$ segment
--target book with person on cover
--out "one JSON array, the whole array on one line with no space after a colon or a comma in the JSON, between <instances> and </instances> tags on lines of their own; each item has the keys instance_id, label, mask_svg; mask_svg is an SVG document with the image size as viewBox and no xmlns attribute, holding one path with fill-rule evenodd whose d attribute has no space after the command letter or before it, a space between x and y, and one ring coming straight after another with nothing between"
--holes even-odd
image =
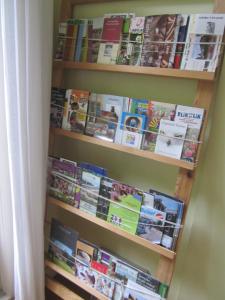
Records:
<instances>
[{"instance_id":1,"label":"book with person on cover","mask_svg":"<svg viewBox=\"0 0 225 300\"><path fill-rule=\"evenodd\" d=\"M50 127L53 128L60 128L62 127L63 113L65 98L66 90L61 88L55 88L53 87L51 91L51 101L50 120Z\"/></svg>"},{"instance_id":2,"label":"book with person on cover","mask_svg":"<svg viewBox=\"0 0 225 300\"><path fill-rule=\"evenodd\" d=\"M129 98L124 97L120 96L101 94L91 93L89 100L88 114L87 119L86 125L85 134L92 136L96 135L94 136L101 138L105 136L110 141L114 142L119 143L121 138L120 126L119 124L121 121L122 112L128 110ZM102 127L106 129L104 134L95 134L95 130Z\"/></svg>"},{"instance_id":3,"label":"book with person on cover","mask_svg":"<svg viewBox=\"0 0 225 300\"><path fill-rule=\"evenodd\" d=\"M77 232L71 228L63 224L53 217L51 222L50 237L50 241L48 251L48 255L51 260L58 265L67 271L71 273L74 273L75 269L75 258L74 260L76 249L76 245L78 238L78 232Z\"/></svg>"},{"instance_id":4,"label":"book with person on cover","mask_svg":"<svg viewBox=\"0 0 225 300\"><path fill-rule=\"evenodd\" d=\"M124 295L124 300L129 300L133 299L138 300L161 300L161 296L140 285L130 280L128 280L128 281L125 288Z\"/></svg>"},{"instance_id":5,"label":"book with person on cover","mask_svg":"<svg viewBox=\"0 0 225 300\"><path fill-rule=\"evenodd\" d=\"M140 210L143 198L143 193L136 189L130 186L114 181L112 185L112 190L110 193L110 199L115 201L110 203L108 214L107 221L121 228L128 232L135 234L138 222Z\"/></svg>"},{"instance_id":6,"label":"book with person on cover","mask_svg":"<svg viewBox=\"0 0 225 300\"><path fill-rule=\"evenodd\" d=\"M145 132L143 140L142 149L147 150L154 152L156 143L157 135L159 129L160 121L161 119L174 121L176 105L174 104L166 103L155 101L149 101L148 108L148 123L146 127L149 132Z\"/></svg>"},{"instance_id":7,"label":"book with person on cover","mask_svg":"<svg viewBox=\"0 0 225 300\"><path fill-rule=\"evenodd\" d=\"M97 207L99 190L100 186L101 176L100 176L89 171L83 170L82 169L81 176L81 183L80 204L80 210L81 210L89 214L96 216Z\"/></svg>"},{"instance_id":8,"label":"book with person on cover","mask_svg":"<svg viewBox=\"0 0 225 300\"><path fill-rule=\"evenodd\" d=\"M181 69L188 70L215 72L218 62L220 55L224 32L225 22L225 14L191 14L189 25L184 52L181 65Z\"/></svg>"},{"instance_id":9,"label":"book with person on cover","mask_svg":"<svg viewBox=\"0 0 225 300\"><path fill-rule=\"evenodd\" d=\"M156 140L155 153L166 156L171 157L176 159L180 159L183 148L185 136L186 136L187 128L187 124L179 122L165 120L161 120L160 123L158 135Z\"/></svg>"},{"instance_id":10,"label":"book with person on cover","mask_svg":"<svg viewBox=\"0 0 225 300\"><path fill-rule=\"evenodd\" d=\"M142 205L136 234L141 237L155 244L160 244L161 242L162 237L163 233L163 228L165 220L166 214L161 211L157 210L157 209Z\"/></svg>"},{"instance_id":11,"label":"book with person on cover","mask_svg":"<svg viewBox=\"0 0 225 300\"><path fill-rule=\"evenodd\" d=\"M109 18L104 18L103 30L102 33L102 41L100 45L98 56L97 63L106 64L116 64L116 61L120 44L124 19L123 17L117 16L119 17Z\"/></svg>"},{"instance_id":12,"label":"book with person on cover","mask_svg":"<svg viewBox=\"0 0 225 300\"><path fill-rule=\"evenodd\" d=\"M96 17L98 18L89 19L88 22L87 38L86 39L88 47L87 56L87 62L92 63L96 63L98 59L99 48L101 43L102 35L103 23L104 19L101 17ZM83 53L83 57L84 55L86 53Z\"/></svg>"},{"instance_id":13,"label":"book with person on cover","mask_svg":"<svg viewBox=\"0 0 225 300\"><path fill-rule=\"evenodd\" d=\"M144 34L144 38L141 57L141 66L143 66L160 67L163 53L164 51L164 44L166 33L168 19L168 15L157 15L153 16L147 16L145 19Z\"/></svg>"},{"instance_id":14,"label":"book with person on cover","mask_svg":"<svg viewBox=\"0 0 225 300\"><path fill-rule=\"evenodd\" d=\"M200 108L178 105L176 109L175 121L176 121L187 124L187 130L185 138L186 139L191 140L189 141L185 141L184 144L181 159L191 162L195 162L196 155L197 153L198 145L197 141L198 141L204 116L204 109Z\"/></svg>"},{"instance_id":15,"label":"book with person on cover","mask_svg":"<svg viewBox=\"0 0 225 300\"><path fill-rule=\"evenodd\" d=\"M179 30L177 42L176 47L176 52L175 54L173 67L177 69L181 68L180 67L183 55L184 47L184 43L186 40L187 33L189 21L189 18L190 16L186 14L181 14L180 16L181 20Z\"/></svg>"},{"instance_id":16,"label":"book with person on cover","mask_svg":"<svg viewBox=\"0 0 225 300\"><path fill-rule=\"evenodd\" d=\"M77 242L76 253L76 257L80 260L82 261L89 266L90 266L92 261L95 260L97 260L98 254L98 247L95 245L85 240L83 240L79 239Z\"/></svg>"},{"instance_id":17,"label":"book with person on cover","mask_svg":"<svg viewBox=\"0 0 225 300\"><path fill-rule=\"evenodd\" d=\"M64 113L62 125L63 129L73 131L80 133L84 133L85 126L86 122L86 118L88 106L89 93L88 91L78 90L68 89L66 93L66 97L67 101L65 102L64 109Z\"/></svg>"},{"instance_id":18,"label":"book with person on cover","mask_svg":"<svg viewBox=\"0 0 225 300\"><path fill-rule=\"evenodd\" d=\"M175 250L176 242L178 237L179 231L179 226L181 225L184 207L184 203L178 199L176 198L160 192L150 189L149 191L154 197L153 203L149 206L166 213L166 219L164 225L163 235L161 243L161 245L171 250Z\"/></svg>"},{"instance_id":19,"label":"book with person on cover","mask_svg":"<svg viewBox=\"0 0 225 300\"><path fill-rule=\"evenodd\" d=\"M112 188L113 180L106 177L102 177L101 180L100 188L99 192L99 196L97 205L97 209L96 216L104 220L108 220L107 219L110 203L110 201L107 201L105 198L109 199L111 199L111 195L110 194L112 190ZM105 197L103 198L100 196Z\"/></svg>"},{"instance_id":20,"label":"book with person on cover","mask_svg":"<svg viewBox=\"0 0 225 300\"><path fill-rule=\"evenodd\" d=\"M140 65L141 57L143 42L143 37L144 37L143 33L144 31L145 17L135 17L131 19L130 32L130 42L128 47L130 52L130 59L129 64L137 66Z\"/></svg>"},{"instance_id":21,"label":"book with person on cover","mask_svg":"<svg viewBox=\"0 0 225 300\"><path fill-rule=\"evenodd\" d=\"M125 112L123 112L122 117L121 125L120 127L123 131L121 144L131 147L135 148L140 149L142 141L143 133L144 128L145 130L146 119L145 115L136 114Z\"/></svg>"}]
</instances>

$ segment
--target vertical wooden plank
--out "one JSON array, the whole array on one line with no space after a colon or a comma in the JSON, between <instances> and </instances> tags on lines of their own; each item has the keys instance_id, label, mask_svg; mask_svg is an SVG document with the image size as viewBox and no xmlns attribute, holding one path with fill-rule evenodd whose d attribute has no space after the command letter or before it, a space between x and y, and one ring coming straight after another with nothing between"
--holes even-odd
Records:
<instances>
[{"instance_id":1,"label":"vertical wooden plank","mask_svg":"<svg viewBox=\"0 0 225 300\"><path fill-rule=\"evenodd\" d=\"M174 269L174 262L167 258L162 256L160 256L160 258L156 274L156 278L162 282L167 284L170 285L170 284Z\"/></svg>"},{"instance_id":2,"label":"vertical wooden plank","mask_svg":"<svg viewBox=\"0 0 225 300\"><path fill-rule=\"evenodd\" d=\"M225 13L225 0L214 0L214 7L213 12L216 13Z\"/></svg>"}]
</instances>

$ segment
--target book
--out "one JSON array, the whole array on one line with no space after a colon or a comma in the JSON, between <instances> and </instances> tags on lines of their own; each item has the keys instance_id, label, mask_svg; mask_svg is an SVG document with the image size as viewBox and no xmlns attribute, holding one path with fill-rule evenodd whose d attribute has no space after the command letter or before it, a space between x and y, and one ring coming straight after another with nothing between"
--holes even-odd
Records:
<instances>
[{"instance_id":1,"label":"book","mask_svg":"<svg viewBox=\"0 0 225 300\"><path fill-rule=\"evenodd\" d=\"M121 42L118 53L116 61L116 64L127 65L129 65L131 51L130 53L130 42L129 44L130 37L129 30L132 18L128 17L126 17L125 19L124 17L123 27L122 31Z\"/></svg>"},{"instance_id":2,"label":"book","mask_svg":"<svg viewBox=\"0 0 225 300\"><path fill-rule=\"evenodd\" d=\"M77 36L78 28L80 21L81 20L73 19L68 19L67 22L67 29L66 40L65 44L64 55L63 59L65 60L72 61L74 60L75 51L76 47Z\"/></svg>"},{"instance_id":3,"label":"book","mask_svg":"<svg viewBox=\"0 0 225 300\"><path fill-rule=\"evenodd\" d=\"M53 171L59 173L63 175L65 175L65 177L70 177L75 179L77 176L77 163L73 161L67 160L63 158L58 158L60 159L53 159L52 162L51 167L51 171Z\"/></svg>"},{"instance_id":4,"label":"book","mask_svg":"<svg viewBox=\"0 0 225 300\"><path fill-rule=\"evenodd\" d=\"M95 174L91 172L84 170L82 170L81 177L81 183L80 204L80 210L81 210L89 214L96 216L98 198L101 176Z\"/></svg>"},{"instance_id":5,"label":"book","mask_svg":"<svg viewBox=\"0 0 225 300\"><path fill-rule=\"evenodd\" d=\"M117 261L115 270L115 274L116 278L120 279L124 284L126 284L128 280L135 282L136 282L139 270L129 264L128 264L124 261Z\"/></svg>"},{"instance_id":6,"label":"book","mask_svg":"<svg viewBox=\"0 0 225 300\"><path fill-rule=\"evenodd\" d=\"M105 265L97 261L92 261L91 266L91 267L101 273L106 274L107 274L108 270L108 267Z\"/></svg>"},{"instance_id":7,"label":"book","mask_svg":"<svg viewBox=\"0 0 225 300\"><path fill-rule=\"evenodd\" d=\"M167 20L165 36L164 43L165 41L160 67L165 68L173 68L174 60L176 49L176 43L178 39L179 30L181 21L181 16L176 14L171 14L167 16Z\"/></svg>"},{"instance_id":8,"label":"book","mask_svg":"<svg viewBox=\"0 0 225 300\"><path fill-rule=\"evenodd\" d=\"M88 241L79 239L77 242L76 253L76 257L83 262L89 266L90 266L92 261L95 260L97 260L98 254L98 248L96 245L92 244L89 242Z\"/></svg>"},{"instance_id":9,"label":"book","mask_svg":"<svg viewBox=\"0 0 225 300\"><path fill-rule=\"evenodd\" d=\"M110 194L112 190L112 188L113 180L106 177L102 177L101 180L99 194L99 196L105 197L103 198L102 199L101 197L98 198L97 209L96 216L104 220L107 220L110 203L110 201L107 201L105 198L111 199L111 195Z\"/></svg>"},{"instance_id":10,"label":"book","mask_svg":"<svg viewBox=\"0 0 225 300\"><path fill-rule=\"evenodd\" d=\"M186 43L184 48L184 52L181 64L181 69L188 70L215 72L220 57L221 45L223 38L225 22L225 14L194 14L190 16L190 20L187 34Z\"/></svg>"},{"instance_id":11,"label":"book","mask_svg":"<svg viewBox=\"0 0 225 300\"><path fill-rule=\"evenodd\" d=\"M88 91L78 90L68 89L66 93L66 98L67 100L64 105L64 112L62 125L63 129L73 131L80 133L84 133L85 126L86 122L86 118L88 106L89 93Z\"/></svg>"},{"instance_id":12,"label":"book","mask_svg":"<svg viewBox=\"0 0 225 300\"><path fill-rule=\"evenodd\" d=\"M115 286L115 281L112 280L108 277L99 274L97 279L96 286L97 291L98 291L102 294L104 294L107 298L112 299L113 297Z\"/></svg>"},{"instance_id":13,"label":"book","mask_svg":"<svg viewBox=\"0 0 225 300\"><path fill-rule=\"evenodd\" d=\"M107 176L107 170L105 168L89 163L84 162L80 162L79 164L78 162L78 167L80 172L82 172L82 170L86 170L87 171L95 174L99 176ZM81 177L81 174L80 175Z\"/></svg>"},{"instance_id":14,"label":"book","mask_svg":"<svg viewBox=\"0 0 225 300\"><path fill-rule=\"evenodd\" d=\"M116 61L120 44L121 40L122 29L124 20L123 17L117 16L119 17L109 18L104 18L103 30L102 35L102 41L100 45L98 56L97 63L106 64L116 64Z\"/></svg>"},{"instance_id":15,"label":"book","mask_svg":"<svg viewBox=\"0 0 225 300\"><path fill-rule=\"evenodd\" d=\"M142 202L143 197L143 193L134 188L130 186L114 181L112 185L112 190L110 194L111 200L116 201L110 203L108 214L107 221L121 228L128 232L135 234L136 232L139 216L139 214Z\"/></svg>"},{"instance_id":16,"label":"book","mask_svg":"<svg viewBox=\"0 0 225 300\"><path fill-rule=\"evenodd\" d=\"M195 160L197 152L198 147L198 143L195 143L198 141L204 116L204 109L200 108L178 105L176 109L175 121L176 121L187 124L187 130L185 138L186 139L191 140L189 141L184 141L183 151L182 152L181 159L188 161L193 163Z\"/></svg>"},{"instance_id":17,"label":"book","mask_svg":"<svg viewBox=\"0 0 225 300\"><path fill-rule=\"evenodd\" d=\"M175 54L173 67L177 69L181 68L180 67L183 55L184 47L184 43L186 40L187 33L189 21L189 15L185 14L181 14L180 16L181 20L179 30L177 42L176 47L176 54Z\"/></svg>"},{"instance_id":18,"label":"book","mask_svg":"<svg viewBox=\"0 0 225 300\"><path fill-rule=\"evenodd\" d=\"M66 43L67 27L67 23L65 22L60 22L59 25L58 32L57 43L55 55L55 60L62 60L64 59L64 55Z\"/></svg>"},{"instance_id":19,"label":"book","mask_svg":"<svg viewBox=\"0 0 225 300\"><path fill-rule=\"evenodd\" d=\"M163 228L165 220L166 214L156 209L145 206L142 205L136 234L141 237L155 244L160 244L161 242L162 237L163 233Z\"/></svg>"},{"instance_id":20,"label":"book","mask_svg":"<svg viewBox=\"0 0 225 300\"><path fill-rule=\"evenodd\" d=\"M145 272L141 271L139 271L137 277L136 283L147 289L151 290L153 292L159 294L159 290L161 282L158 280L152 277L150 273Z\"/></svg>"},{"instance_id":21,"label":"book","mask_svg":"<svg viewBox=\"0 0 225 300\"><path fill-rule=\"evenodd\" d=\"M163 193L161 193L152 189L148 190L154 197L153 203L152 203L151 207L155 207L154 208L163 212L166 213L166 219L164 225L163 235L162 238L161 245L171 250L175 250L176 242L178 237L179 231L179 226L181 225L184 207L184 203L178 199L176 198Z\"/></svg>"},{"instance_id":22,"label":"book","mask_svg":"<svg viewBox=\"0 0 225 300\"><path fill-rule=\"evenodd\" d=\"M117 256L106 249L101 248L98 253L98 262L102 265L104 265L106 269L105 274L107 274L109 276L114 278L116 275L115 270L116 272L116 266L117 262L119 259Z\"/></svg>"},{"instance_id":23,"label":"book","mask_svg":"<svg viewBox=\"0 0 225 300\"><path fill-rule=\"evenodd\" d=\"M146 118L144 115L135 114L126 112L123 112L122 116L121 127L120 127L123 131L121 144L131 147L135 148L140 149L142 141L143 133L144 128L145 130Z\"/></svg>"},{"instance_id":24,"label":"book","mask_svg":"<svg viewBox=\"0 0 225 300\"><path fill-rule=\"evenodd\" d=\"M88 45L87 58L87 62L94 63L96 63L98 59L98 57L99 49L102 37L103 23L104 19L101 17L96 17L98 18L89 19L88 22L88 28L87 33L88 39L87 37Z\"/></svg>"},{"instance_id":25,"label":"book","mask_svg":"<svg viewBox=\"0 0 225 300\"><path fill-rule=\"evenodd\" d=\"M183 148L185 136L186 136L187 128L187 124L179 122L165 120L161 120L160 123L159 129L159 133L156 140L155 153L166 156L171 157L176 159L180 159Z\"/></svg>"},{"instance_id":26,"label":"book","mask_svg":"<svg viewBox=\"0 0 225 300\"><path fill-rule=\"evenodd\" d=\"M89 267L85 264L79 261L76 261L76 267L75 276L76 276L86 284L94 288L96 287L97 277L98 279L98 273L91 268Z\"/></svg>"},{"instance_id":27,"label":"book","mask_svg":"<svg viewBox=\"0 0 225 300\"><path fill-rule=\"evenodd\" d=\"M66 90L61 88L55 88L53 87L51 91L51 101L50 120L50 127L53 128L61 128L62 126L63 115L63 111L65 99Z\"/></svg>"},{"instance_id":28,"label":"book","mask_svg":"<svg viewBox=\"0 0 225 300\"><path fill-rule=\"evenodd\" d=\"M85 20L80 20L80 22L78 26L77 40L76 45L75 53L74 57L74 61L78 61L77 62L81 61L82 47L82 45L83 39L87 31L87 24L88 20L87 19Z\"/></svg>"},{"instance_id":29,"label":"book","mask_svg":"<svg viewBox=\"0 0 225 300\"><path fill-rule=\"evenodd\" d=\"M154 16L147 16L145 19L144 34L144 38L141 57L141 66L143 66L160 67L164 50L164 44L166 33L168 17L168 15L158 15Z\"/></svg>"},{"instance_id":30,"label":"book","mask_svg":"<svg viewBox=\"0 0 225 300\"><path fill-rule=\"evenodd\" d=\"M149 100L145 99L139 99L131 98L130 101L130 106L129 111L134 114L146 115L146 123L145 128L148 123L148 112Z\"/></svg>"},{"instance_id":31,"label":"book","mask_svg":"<svg viewBox=\"0 0 225 300\"><path fill-rule=\"evenodd\" d=\"M146 127L149 132L145 132L142 145L142 149L147 150L154 152L156 143L157 135L157 134L159 130L160 121L161 119L173 121L175 117L175 113L176 105L172 104L154 101L149 101L148 108L148 123Z\"/></svg>"},{"instance_id":32,"label":"book","mask_svg":"<svg viewBox=\"0 0 225 300\"><path fill-rule=\"evenodd\" d=\"M124 292L124 300L128 300L132 299L139 300L161 300L161 296L155 293L140 285L130 280L128 280Z\"/></svg>"},{"instance_id":33,"label":"book","mask_svg":"<svg viewBox=\"0 0 225 300\"><path fill-rule=\"evenodd\" d=\"M82 39L81 48L80 61L83 62L87 62L88 58L88 48L89 44L88 35L88 25L89 27L88 22L90 20L86 19L83 19L84 25Z\"/></svg>"},{"instance_id":34,"label":"book","mask_svg":"<svg viewBox=\"0 0 225 300\"><path fill-rule=\"evenodd\" d=\"M140 65L141 57L143 42L143 37L144 37L143 33L144 31L145 17L135 17L131 19L130 32L130 42L128 47L130 52L130 59L129 64L137 66Z\"/></svg>"},{"instance_id":35,"label":"book","mask_svg":"<svg viewBox=\"0 0 225 300\"><path fill-rule=\"evenodd\" d=\"M120 142L121 136L120 128L119 124L121 121L122 111L127 110L128 108L129 99L125 97L112 95L101 94L91 93L89 101L88 114L86 125L85 134L92 136L96 135L94 136L101 138L103 137L108 138L108 141L116 142ZM105 130L106 129L104 134L95 134L95 130L105 126ZM109 121L107 123L107 117Z\"/></svg>"},{"instance_id":36,"label":"book","mask_svg":"<svg viewBox=\"0 0 225 300\"><path fill-rule=\"evenodd\" d=\"M50 241L48 251L48 255L51 260L58 265L67 271L71 273L74 273L75 269L75 260L74 258L76 249L76 245L79 234L74 230L72 228L68 227L60 222L56 219L52 218L51 224L50 235Z\"/></svg>"}]
</instances>

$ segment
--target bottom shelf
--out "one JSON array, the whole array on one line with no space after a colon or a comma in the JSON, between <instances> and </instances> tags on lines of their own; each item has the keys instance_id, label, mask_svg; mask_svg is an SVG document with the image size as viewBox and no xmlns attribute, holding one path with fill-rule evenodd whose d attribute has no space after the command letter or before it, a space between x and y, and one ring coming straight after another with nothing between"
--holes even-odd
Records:
<instances>
[{"instance_id":1,"label":"bottom shelf","mask_svg":"<svg viewBox=\"0 0 225 300\"><path fill-rule=\"evenodd\" d=\"M46 276L45 283L46 288L52 292L57 296L64 300L83 300L85 299L81 297L73 292L57 281Z\"/></svg>"},{"instance_id":2,"label":"bottom shelf","mask_svg":"<svg viewBox=\"0 0 225 300\"><path fill-rule=\"evenodd\" d=\"M64 270L63 269L52 262L46 259L45 262L45 266L64 277L68 280L77 285L84 290L90 294L94 296L100 300L107 300L108 298L102 294L100 293L95 289L89 286L79 279L70 273ZM81 297L77 296L77 298L70 298L68 297L67 299L78 299L76 300L82 299ZM75 295L73 292L72 294L75 296ZM53 292L55 291L53 290L52 290ZM63 298L65 299L67 298Z\"/></svg>"}]
</instances>

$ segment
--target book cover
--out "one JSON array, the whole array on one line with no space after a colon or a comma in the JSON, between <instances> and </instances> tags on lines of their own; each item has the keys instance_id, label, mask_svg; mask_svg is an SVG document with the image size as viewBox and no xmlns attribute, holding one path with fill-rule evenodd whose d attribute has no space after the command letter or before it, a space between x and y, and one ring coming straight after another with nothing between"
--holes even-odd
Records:
<instances>
[{"instance_id":1,"label":"book cover","mask_svg":"<svg viewBox=\"0 0 225 300\"><path fill-rule=\"evenodd\" d=\"M85 264L79 261L76 261L76 269L75 276L76 276L86 284L94 288L96 287L97 277L98 279L98 273L96 272L91 268L90 268Z\"/></svg>"},{"instance_id":2,"label":"book cover","mask_svg":"<svg viewBox=\"0 0 225 300\"><path fill-rule=\"evenodd\" d=\"M115 272L115 277L122 281L126 284L128 280L130 280L134 282L136 282L139 270L135 268L128 264L127 264L123 261L117 261Z\"/></svg>"},{"instance_id":3,"label":"book cover","mask_svg":"<svg viewBox=\"0 0 225 300\"><path fill-rule=\"evenodd\" d=\"M73 131L80 133L84 133L85 126L86 122L86 118L88 106L89 93L88 91L78 90L68 89L66 93L66 98L67 100L64 105L64 110L63 121L62 125L63 129Z\"/></svg>"},{"instance_id":4,"label":"book cover","mask_svg":"<svg viewBox=\"0 0 225 300\"><path fill-rule=\"evenodd\" d=\"M119 260L119 258L107 250L101 248L99 252L98 253L98 262L106 267L106 271L107 270L105 274L106 274L111 277L115 277L115 273L117 261Z\"/></svg>"},{"instance_id":5,"label":"book cover","mask_svg":"<svg viewBox=\"0 0 225 300\"><path fill-rule=\"evenodd\" d=\"M172 197L166 194L150 189L150 193L154 196L154 208L155 208L165 213L166 213L166 220L164 226L163 236L162 238L161 245L169 249L174 250L175 248L179 232L179 226L181 225L184 207L184 203L178 199L174 197Z\"/></svg>"},{"instance_id":6,"label":"book cover","mask_svg":"<svg viewBox=\"0 0 225 300\"><path fill-rule=\"evenodd\" d=\"M120 137L119 123L121 122L122 111L128 107L128 102L127 98L119 96L112 95L100 94L91 93L89 101L88 114L85 132L86 135L94 136L95 129L98 125L98 121L102 125L104 122L105 117L104 114L111 118L113 122L108 122L108 126L113 134L111 140L117 142L119 141ZM109 112L110 114L106 113Z\"/></svg>"},{"instance_id":7,"label":"book cover","mask_svg":"<svg viewBox=\"0 0 225 300\"><path fill-rule=\"evenodd\" d=\"M102 64L116 64L116 61L119 49L119 43L104 42L106 43L101 43L99 49L97 61L97 63Z\"/></svg>"},{"instance_id":8,"label":"book cover","mask_svg":"<svg viewBox=\"0 0 225 300\"><path fill-rule=\"evenodd\" d=\"M107 170L105 168L89 163L84 162L80 162L79 164L78 162L78 166L80 173L83 170L87 170L85 171L93 173L99 176L107 176ZM81 173L80 176L81 178Z\"/></svg>"},{"instance_id":9,"label":"book cover","mask_svg":"<svg viewBox=\"0 0 225 300\"><path fill-rule=\"evenodd\" d=\"M75 260L74 258L76 249L76 245L78 237L78 232L69 227L68 227L60 222L56 219L52 218L51 224L50 235L50 241L51 241L49 245L48 254L49 258L55 263L67 271L73 274L75 270Z\"/></svg>"},{"instance_id":10,"label":"book cover","mask_svg":"<svg viewBox=\"0 0 225 300\"><path fill-rule=\"evenodd\" d=\"M74 60L75 61L79 62L81 60L82 44L84 33L86 29L87 31L87 20L80 20L80 22L78 26L77 40L76 45L75 51ZM85 23L86 21L86 25Z\"/></svg>"},{"instance_id":11,"label":"book cover","mask_svg":"<svg viewBox=\"0 0 225 300\"><path fill-rule=\"evenodd\" d=\"M52 167L51 165L52 171L53 171L61 174L66 176L65 177L77 178L77 163L73 161L67 160L63 158L59 158L61 159L53 159L52 162Z\"/></svg>"},{"instance_id":12,"label":"book cover","mask_svg":"<svg viewBox=\"0 0 225 300\"><path fill-rule=\"evenodd\" d=\"M99 194L100 196L104 197L104 198L102 198L100 197L98 199L96 216L104 220L108 220L107 219L110 203L110 201L107 201L105 198L111 199L111 195L113 180L106 177L102 177L101 180Z\"/></svg>"},{"instance_id":13,"label":"book cover","mask_svg":"<svg viewBox=\"0 0 225 300\"><path fill-rule=\"evenodd\" d=\"M145 18L144 34L144 38L142 51L141 58L141 65L143 66L160 67L161 62L164 49L164 44L166 33L166 28L168 20L168 15L157 15L155 16L149 16Z\"/></svg>"},{"instance_id":14,"label":"book cover","mask_svg":"<svg viewBox=\"0 0 225 300\"><path fill-rule=\"evenodd\" d=\"M95 245L88 242L84 240L80 240L80 238L77 242L76 253L76 257L80 260L82 261L89 266L90 266L92 261L97 259L98 255L98 247Z\"/></svg>"},{"instance_id":15,"label":"book cover","mask_svg":"<svg viewBox=\"0 0 225 300\"><path fill-rule=\"evenodd\" d=\"M182 159L194 163L197 152L198 147L198 143L195 143L195 141L198 141L204 116L204 109L200 108L178 105L176 109L175 121L176 121L187 124L187 130L185 138L186 139L191 140L189 141L185 141L184 144L182 153L181 158Z\"/></svg>"},{"instance_id":16,"label":"book cover","mask_svg":"<svg viewBox=\"0 0 225 300\"><path fill-rule=\"evenodd\" d=\"M90 20L86 19L83 19L84 28L83 31L81 47L80 61L83 62L87 62L88 56L88 47L89 43L88 36L88 25L89 27L88 22Z\"/></svg>"},{"instance_id":17,"label":"book cover","mask_svg":"<svg viewBox=\"0 0 225 300\"><path fill-rule=\"evenodd\" d=\"M157 294L136 283L130 280L129 279L125 288L124 295L124 300L128 300L132 299L139 300L161 300L161 299L160 295Z\"/></svg>"},{"instance_id":18,"label":"book cover","mask_svg":"<svg viewBox=\"0 0 225 300\"><path fill-rule=\"evenodd\" d=\"M80 210L81 210L89 214L96 216L98 198L101 176L99 176L93 173L89 172L85 170L82 170L81 180L81 184L80 203Z\"/></svg>"},{"instance_id":19,"label":"book cover","mask_svg":"<svg viewBox=\"0 0 225 300\"><path fill-rule=\"evenodd\" d=\"M93 130L94 132L93 136L102 140L110 142L114 142L116 132L118 124L118 118L115 112L101 111L98 117L96 117L94 126Z\"/></svg>"},{"instance_id":20,"label":"book cover","mask_svg":"<svg viewBox=\"0 0 225 300\"><path fill-rule=\"evenodd\" d=\"M144 128L145 130L146 118L144 115L135 114L131 113L123 112L122 116L121 127L120 127L123 131L122 139L122 143L121 144L131 147L135 148L140 149L142 141L143 133Z\"/></svg>"},{"instance_id":21,"label":"book cover","mask_svg":"<svg viewBox=\"0 0 225 300\"><path fill-rule=\"evenodd\" d=\"M108 277L99 274L98 279L97 277L96 287L97 291L98 291L102 294L104 294L107 298L112 299L113 297L115 286L115 282Z\"/></svg>"},{"instance_id":22,"label":"book cover","mask_svg":"<svg viewBox=\"0 0 225 300\"><path fill-rule=\"evenodd\" d=\"M77 39L78 25L79 27L80 20L74 19L69 19L67 22L67 32L65 45L64 54L64 60L73 61L74 59L75 52Z\"/></svg>"},{"instance_id":23,"label":"book cover","mask_svg":"<svg viewBox=\"0 0 225 300\"><path fill-rule=\"evenodd\" d=\"M136 114L145 115L147 119L148 117L148 112L149 100L145 99L139 99L131 98L130 101L130 109L129 109L131 113ZM146 120L146 124L148 124L148 120Z\"/></svg>"},{"instance_id":24,"label":"book cover","mask_svg":"<svg viewBox=\"0 0 225 300\"><path fill-rule=\"evenodd\" d=\"M53 128L60 128L62 127L63 113L64 104L65 100L65 96L66 90L61 88L55 88L53 87L51 91L51 101L50 120L50 127Z\"/></svg>"},{"instance_id":25,"label":"book cover","mask_svg":"<svg viewBox=\"0 0 225 300\"><path fill-rule=\"evenodd\" d=\"M161 242L162 237L163 233L163 228L165 220L166 214L161 211L158 210L147 206L142 205L136 234L141 237L155 244L160 244Z\"/></svg>"},{"instance_id":26,"label":"book cover","mask_svg":"<svg viewBox=\"0 0 225 300\"><path fill-rule=\"evenodd\" d=\"M149 101L148 112L148 124L146 127L149 132L145 132L143 140L142 149L147 150L148 150L154 153L157 136L158 130L159 132L159 127L161 119L173 121L175 117L175 113L176 105L172 104L154 101Z\"/></svg>"},{"instance_id":27,"label":"book cover","mask_svg":"<svg viewBox=\"0 0 225 300\"><path fill-rule=\"evenodd\" d=\"M97 261L92 261L91 266L92 268L103 274L107 274L108 270L108 267L105 265Z\"/></svg>"},{"instance_id":28,"label":"book cover","mask_svg":"<svg viewBox=\"0 0 225 300\"><path fill-rule=\"evenodd\" d=\"M168 15L166 29L165 38L164 43L165 41L160 67L165 68L173 68L174 59L176 50L176 44L178 37L181 20L181 19L180 15L172 14L173 15Z\"/></svg>"},{"instance_id":29,"label":"book cover","mask_svg":"<svg viewBox=\"0 0 225 300\"><path fill-rule=\"evenodd\" d=\"M216 69L220 55L221 45L223 38L225 22L225 14L194 14L190 16L190 21L185 45L184 52L181 65L181 69L188 70L205 71L214 72Z\"/></svg>"},{"instance_id":30,"label":"book cover","mask_svg":"<svg viewBox=\"0 0 225 300\"><path fill-rule=\"evenodd\" d=\"M159 133L156 140L155 153L166 156L171 157L176 159L180 159L183 148L185 136L186 136L187 128L187 124L179 122L165 120L161 120L160 123L159 129Z\"/></svg>"},{"instance_id":31,"label":"book cover","mask_svg":"<svg viewBox=\"0 0 225 300\"><path fill-rule=\"evenodd\" d=\"M88 22L88 30L87 28L88 42L87 61L88 62L92 63L96 63L98 58L99 49L102 37L103 23L104 19L101 17L96 17L98 18L89 19Z\"/></svg>"},{"instance_id":32,"label":"book cover","mask_svg":"<svg viewBox=\"0 0 225 300\"><path fill-rule=\"evenodd\" d=\"M146 273L146 272L141 271L139 272L138 273L136 283L147 289L148 289L158 294L159 293L160 283L161 285L160 281L152 277L150 273Z\"/></svg>"},{"instance_id":33,"label":"book cover","mask_svg":"<svg viewBox=\"0 0 225 300\"><path fill-rule=\"evenodd\" d=\"M112 190L110 194L112 200L116 202L112 203L111 201L108 213L107 221L121 228L128 232L135 234L138 222L140 210L143 198L143 194L141 192L130 186L114 181L113 183Z\"/></svg>"},{"instance_id":34,"label":"book cover","mask_svg":"<svg viewBox=\"0 0 225 300\"><path fill-rule=\"evenodd\" d=\"M184 47L184 43L186 40L187 33L189 21L189 18L190 16L186 14L182 14L180 15L181 19L178 36L176 48L176 54L175 54L173 67L177 69L181 68L180 67L183 55Z\"/></svg>"},{"instance_id":35,"label":"book cover","mask_svg":"<svg viewBox=\"0 0 225 300\"><path fill-rule=\"evenodd\" d=\"M130 57L131 54L130 49L130 42L129 44L130 37L129 30L132 18L128 17L124 19L122 34L121 38L121 42L118 53L116 61L116 64L127 65L129 65Z\"/></svg>"},{"instance_id":36,"label":"book cover","mask_svg":"<svg viewBox=\"0 0 225 300\"><path fill-rule=\"evenodd\" d=\"M62 60L64 59L64 55L66 43L67 27L67 23L65 22L60 22L59 25L58 32L57 43L55 55L55 60Z\"/></svg>"},{"instance_id":37,"label":"book cover","mask_svg":"<svg viewBox=\"0 0 225 300\"><path fill-rule=\"evenodd\" d=\"M128 46L130 53L130 59L129 64L137 66L140 65L141 60L141 56L143 43L143 39L144 35L143 36L144 31L145 17L134 17L136 18L132 18L131 22L130 31L130 39L129 48Z\"/></svg>"}]
</instances>

